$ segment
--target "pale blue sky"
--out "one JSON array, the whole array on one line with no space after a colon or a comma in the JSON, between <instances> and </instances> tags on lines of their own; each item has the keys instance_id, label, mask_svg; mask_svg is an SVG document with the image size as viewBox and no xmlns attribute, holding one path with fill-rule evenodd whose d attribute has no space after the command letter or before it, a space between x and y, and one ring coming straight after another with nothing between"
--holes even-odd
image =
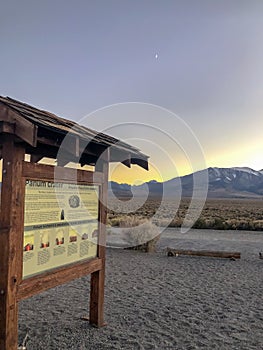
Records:
<instances>
[{"instance_id":1,"label":"pale blue sky","mask_svg":"<svg viewBox=\"0 0 263 350\"><path fill-rule=\"evenodd\" d=\"M263 1L223 0L219 1L211 0L154 1L138 0L54 1L12 0L1 4L0 20L1 50L0 61L1 65L0 94L9 96L50 111L69 119L79 120L96 109L112 104L135 101L159 105L175 113L187 123L199 140L205 154L207 165L230 166L250 166L258 169L263 167L262 153L263 149L262 131L263 127ZM90 127L101 128L97 119L88 118ZM169 126L170 131L177 129L178 122L171 120ZM122 118L110 115L111 123L120 123Z\"/></svg>"}]
</instances>

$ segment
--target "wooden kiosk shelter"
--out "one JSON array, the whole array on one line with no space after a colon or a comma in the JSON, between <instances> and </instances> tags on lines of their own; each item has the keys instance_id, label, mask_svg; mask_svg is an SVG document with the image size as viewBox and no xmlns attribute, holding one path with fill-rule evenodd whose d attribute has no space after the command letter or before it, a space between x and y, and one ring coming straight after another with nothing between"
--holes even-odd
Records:
<instances>
[{"instance_id":1,"label":"wooden kiosk shelter","mask_svg":"<svg viewBox=\"0 0 263 350\"><path fill-rule=\"evenodd\" d=\"M73 122L7 97L0 97L0 157L2 161L2 180L0 222L0 350L18 350L18 301L53 287L91 273L89 322L98 327L104 326L104 297L106 225L107 211L108 168L109 162L121 162L129 167L134 163L148 170L148 157L135 148L110 136L96 132ZM92 224L93 232L83 231L82 239L70 226L70 209L78 216L80 205L78 196L71 194L68 214L61 210L59 219L54 216L58 206L54 192L57 182L60 188L59 197L64 196L63 187L70 196L71 188L77 188L84 193L84 201L93 208L97 221L93 219L89 220L80 220L76 223L84 230ZM79 168L88 165L94 166L94 171L66 167L70 161L79 164ZM57 159L57 165L38 164L43 157ZM57 228L64 230L63 237L56 237ZM95 243L86 243L85 239L94 235ZM25 271L29 260L32 273ZM44 235L48 236L47 242L42 242ZM62 155L58 158L58 152L63 149ZM96 192L98 200L94 199L93 193ZM86 254L90 248L92 253ZM45 215L46 207L49 211ZM39 268L34 270L35 264ZM42 217L37 217L40 212ZM41 192L37 187L41 186ZM26 236L26 228L29 232Z\"/></svg>"}]
</instances>

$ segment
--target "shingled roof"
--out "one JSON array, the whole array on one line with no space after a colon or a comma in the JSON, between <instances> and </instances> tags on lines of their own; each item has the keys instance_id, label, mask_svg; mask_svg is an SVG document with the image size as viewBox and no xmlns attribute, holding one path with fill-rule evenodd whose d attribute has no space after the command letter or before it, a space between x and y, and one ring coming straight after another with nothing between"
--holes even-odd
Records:
<instances>
[{"instance_id":1,"label":"shingled roof","mask_svg":"<svg viewBox=\"0 0 263 350\"><path fill-rule=\"evenodd\" d=\"M101 154L108 148L110 148L110 162L121 162L127 166L132 164L136 164L148 170L148 156L140 152L140 150L128 144L106 134L97 132L84 126L80 125L75 122L59 117L52 113L45 111L8 97L0 97L0 135L6 133L15 134L18 139L26 143L26 152L37 159L45 157L57 158L57 153L62 145L65 149L64 155L66 164L69 161L76 161L82 165L89 164L94 165ZM67 141L65 147L65 137L67 135Z\"/></svg>"}]
</instances>

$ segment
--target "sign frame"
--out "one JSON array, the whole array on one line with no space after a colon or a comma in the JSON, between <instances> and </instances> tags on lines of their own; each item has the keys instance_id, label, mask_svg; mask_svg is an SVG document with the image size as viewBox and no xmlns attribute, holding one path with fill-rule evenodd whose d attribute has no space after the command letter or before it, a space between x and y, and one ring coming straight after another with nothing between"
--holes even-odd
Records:
<instances>
[{"instance_id":1,"label":"sign frame","mask_svg":"<svg viewBox=\"0 0 263 350\"><path fill-rule=\"evenodd\" d=\"M97 327L105 326L104 317L104 295L105 273L106 231L109 152L105 152L96 164L94 172L57 166L46 165L24 161L25 153L25 147L20 143L15 143L12 135L8 135L4 140L2 150L3 163L0 220L0 248L1 252L0 261L0 349L17 350L18 332L18 302L48 289L68 282L86 275L91 275L90 290L89 323ZM68 182L76 184L99 185L98 232L97 257L63 266L23 279L24 212L25 204L25 185L27 179Z\"/></svg>"},{"instance_id":2,"label":"sign frame","mask_svg":"<svg viewBox=\"0 0 263 350\"><path fill-rule=\"evenodd\" d=\"M99 186L99 216L98 214L99 227L97 253L97 257L80 262L78 262L56 268L38 275L22 279L18 289L18 301L58 285L97 271L99 271L103 268L102 257L100 253L99 244L101 244L102 238L102 234L101 230L103 226L101 221L102 217L102 212L103 198L102 200L103 190L102 185L105 183L103 174L98 172L93 172L62 167L56 167L56 173L58 177L55 181L62 182L66 182L71 183L77 179L77 184L94 185ZM22 180L25 187L26 180L30 179L38 181L54 181L54 168L55 167L41 164L35 164L27 162L23 162L23 167Z\"/></svg>"},{"instance_id":3,"label":"sign frame","mask_svg":"<svg viewBox=\"0 0 263 350\"><path fill-rule=\"evenodd\" d=\"M40 179L26 178L25 203L23 261L23 280L42 274L47 273L60 267L67 266L96 258L97 254L99 223L99 207L101 188L101 184L82 182L77 184L70 181L61 180L56 178L56 181L48 181ZM70 197L77 198L79 203L77 207L73 207L67 202L70 201ZM41 235L48 235L48 241L44 247L40 240ZM63 231L63 241L56 243L56 234ZM70 242L70 232L75 237L79 233L79 238ZM25 249L25 242L27 236L31 236L26 245L31 246L29 249ZM95 238L92 240L90 229L95 230ZM57 196L63 196L64 200L60 204ZM82 200L86 203L87 207L81 204ZM32 206L38 210L32 212ZM85 239L80 237L84 232ZM38 216L40 222L35 222ZM74 188L69 188L72 184ZM85 188L81 186L89 186ZM44 200L40 197L43 196Z\"/></svg>"}]
</instances>

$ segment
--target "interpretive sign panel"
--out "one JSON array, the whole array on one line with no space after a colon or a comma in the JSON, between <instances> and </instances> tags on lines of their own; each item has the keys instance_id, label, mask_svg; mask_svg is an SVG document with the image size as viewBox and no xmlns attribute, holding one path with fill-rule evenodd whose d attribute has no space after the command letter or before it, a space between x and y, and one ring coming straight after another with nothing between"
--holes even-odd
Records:
<instances>
[{"instance_id":1,"label":"interpretive sign panel","mask_svg":"<svg viewBox=\"0 0 263 350\"><path fill-rule=\"evenodd\" d=\"M96 257L97 253L98 229L99 191L99 185L76 184L63 182L56 182L26 179L25 198L24 229L23 260L23 278L31 276L65 265Z\"/></svg>"}]
</instances>

